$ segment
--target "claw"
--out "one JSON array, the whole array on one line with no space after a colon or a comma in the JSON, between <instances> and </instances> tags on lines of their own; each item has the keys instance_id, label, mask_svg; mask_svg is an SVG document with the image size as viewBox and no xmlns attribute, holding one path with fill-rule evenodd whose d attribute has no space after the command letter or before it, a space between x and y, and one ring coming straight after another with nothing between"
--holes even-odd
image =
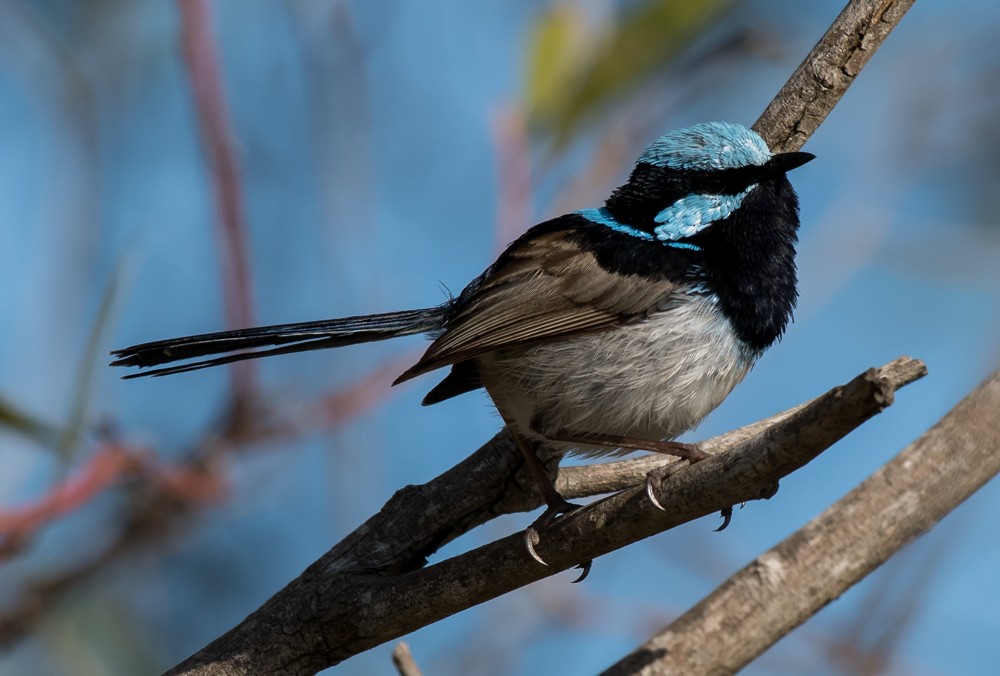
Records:
<instances>
[{"instance_id":1,"label":"claw","mask_svg":"<svg viewBox=\"0 0 1000 676\"><path fill-rule=\"evenodd\" d=\"M547 567L548 565L537 553L533 546L539 542L539 536L537 531L533 526L529 526L524 533L524 540L526 548L530 556L539 563Z\"/></svg>"},{"instance_id":2,"label":"claw","mask_svg":"<svg viewBox=\"0 0 1000 676\"><path fill-rule=\"evenodd\" d=\"M653 474L651 471L647 476L645 482L645 490L647 497L652 504L661 511L666 511L665 509L655 496L654 489L657 488L660 481L658 478L654 480Z\"/></svg>"},{"instance_id":3,"label":"claw","mask_svg":"<svg viewBox=\"0 0 1000 676\"><path fill-rule=\"evenodd\" d=\"M653 469L647 474L645 482L645 491L648 499L658 509L665 512L665 509L655 496L655 490L659 488L663 481L691 463L680 460Z\"/></svg>"},{"instance_id":4,"label":"claw","mask_svg":"<svg viewBox=\"0 0 1000 676\"><path fill-rule=\"evenodd\" d=\"M576 579L571 582L575 584L579 583L585 580L589 574L591 570L593 562L592 559L577 565L574 569L582 570L580 576Z\"/></svg>"},{"instance_id":5,"label":"claw","mask_svg":"<svg viewBox=\"0 0 1000 676\"><path fill-rule=\"evenodd\" d=\"M525 530L525 546L530 556L542 565L549 565L538 554L535 549L540 539L538 531L552 523L561 515L577 510L580 506L569 502L559 497L558 500L551 501L544 512Z\"/></svg>"},{"instance_id":6,"label":"claw","mask_svg":"<svg viewBox=\"0 0 1000 676\"><path fill-rule=\"evenodd\" d=\"M732 518L733 512L733 507L731 506L721 510L720 514L723 519L723 523L713 532L720 532L726 529L730 523Z\"/></svg>"}]
</instances>

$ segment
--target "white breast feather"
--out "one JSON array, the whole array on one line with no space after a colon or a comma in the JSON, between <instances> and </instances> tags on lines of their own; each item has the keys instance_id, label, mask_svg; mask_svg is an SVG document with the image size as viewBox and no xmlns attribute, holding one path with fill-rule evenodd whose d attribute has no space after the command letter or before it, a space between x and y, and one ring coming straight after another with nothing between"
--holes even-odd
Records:
<instances>
[{"instance_id":1,"label":"white breast feather","mask_svg":"<svg viewBox=\"0 0 1000 676\"><path fill-rule=\"evenodd\" d=\"M657 313L645 321L629 326L521 348L510 348L479 359L480 372L486 388L504 417L526 436L543 442L561 429L653 440L669 440L691 429L723 401L746 374L754 361L734 334L727 320L717 311L713 297L688 296L668 310ZM590 456L621 454L614 449L547 443L549 447Z\"/></svg>"}]
</instances>

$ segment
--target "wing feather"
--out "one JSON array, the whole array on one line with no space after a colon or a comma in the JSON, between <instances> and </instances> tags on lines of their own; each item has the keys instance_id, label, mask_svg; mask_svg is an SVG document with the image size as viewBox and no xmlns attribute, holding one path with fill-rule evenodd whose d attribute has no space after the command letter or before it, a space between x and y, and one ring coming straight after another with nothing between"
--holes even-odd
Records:
<instances>
[{"instance_id":1,"label":"wing feather","mask_svg":"<svg viewBox=\"0 0 1000 676\"><path fill-rule=\"evenodd\" d=\"M566 239L566 231L556 231L516 242L484 276L466 297L459 297L455 312L448 320L444 331L430 346L420 361L398 378L400 382L441 367L466 361L494 350L586 332L606 329L644 318L676 290L677 284L666 279L652 279L637 275L624 276L603 269L593 254Z\"/></svg>"}]
</instances>

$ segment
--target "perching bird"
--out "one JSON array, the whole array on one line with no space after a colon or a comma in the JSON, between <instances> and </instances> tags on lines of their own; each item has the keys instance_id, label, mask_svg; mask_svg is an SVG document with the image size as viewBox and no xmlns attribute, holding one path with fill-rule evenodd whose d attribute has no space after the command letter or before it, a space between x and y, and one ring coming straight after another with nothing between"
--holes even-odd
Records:
<instances>
[{"instance_id":1,"label":"perching bird","mask_svg":"<svg viewBox=\"0 0 1000 676\"><path fill-rule=\"evenodd\" d=\"M544 524L571 507L555 490L537 458L568 451L594 457L643 449L700 459L695 448L669 441L691 429L722 402L787 326L797 297L794 252L799 222L797 197L785 174L815 157L803 152L772 154L760 135L738 124L713 122L673 131L653 142L640 157L627 183L615 190L602 208L579 211L537 224L514 242L456 298L432 308L222 332L147 343L115 351L112 365L145 367L233 351L221 357L125 376L166 375L268 355L335 347L421 333L434 337L423 357L394 382L398 383L446 366L451 370L422 400L426 406L482 387L487 391L541 485L549 508L535 524Z\"/></svg>"}]
</instances>

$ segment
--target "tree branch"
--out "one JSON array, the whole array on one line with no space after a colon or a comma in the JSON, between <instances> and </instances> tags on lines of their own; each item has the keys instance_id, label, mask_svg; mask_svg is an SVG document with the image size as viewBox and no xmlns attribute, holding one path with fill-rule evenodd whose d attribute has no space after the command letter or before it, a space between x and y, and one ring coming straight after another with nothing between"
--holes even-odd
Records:
<instances>
[{"instance_id":1,"label":"tree branch","mask_svg":"<svg viewBox=\"0 0 1000 676\"><path fill-rule=\"evenodd\" d=\"M560 468L556 483L559 493L568 498L585 497L619 491L644 481L649 472L668 463L663 457L654 454L632 459L591 465ZM817 401L815 399L765 419L696 444L699 449L710 454L718 454L746 441L771 427L784 421L807 406ZM925 372L916 366L921 363L903 356L881 368L898 389L923 376Z\"/></svg>"},{"instance_id":2,"label":"tree branch","mask_svg":"<svg viewBox=\"0 0 1000 676\"><path fill-rule=\"evenodd\" d=\"M877 568L917 536L924 533L1000 471L1000 425L996 424L1000 401L1000 373L999 369L914 443L809 524L741 570L702 601L623 660L608 669L604 675L690 673L732 673L743 667L767 648Z\"/></svg>"},{"instance_id":3,"label":"tree branch","mask_svg":"<svg viewBox=\"0 0 1000 676\"><path fill-rule=\"evenodd\" d=\"M916 0L851 0L803 62L774 98L753 126L774 152L786 152L800 149L834 107L891 31Z\"/></svg>"},{"instance_id":4,"label":"tree branch","mask_svg":"<svg viewBox=\"0 0 1000 676\"><path fill-rule=\"evenodd\" d=\"M422 672L414 659L407 643L401 641L394 649L392 655L392 660L395 667L400 676L422 676Z\"/></svg>"},{"instance_id":5,"label":"tree branch","mask_svg":"<svg viewBox=\"0 0 1000 676\"><path fill-rule=\"evenodd\" d=\"M768 423L761 423L706 444L719 452L713 457L668 478L655 493L665 512L652 505L641 486L633 486L561 519L543 531L537 551L549 563L546 567L529 558L521 532L418 571L415 554L429 552L472 523L487 520L484 514L455 507L480 502L479 487L511 475L475 466L476 460L518 457L505 437L493 440L469 459L425 485L403 488L375 515L238 626L169 673L183 674L309 674L455 613L614 550L737 503L770 495L778 480L803 465L892 402L894 390L924 375L923 363L903 357L879 369L871 369L846 384ZM508 490L518 497L510 500L493 485L495 513L525 507L524 492L514 483Z\"/></svg>"}]
</instances>

